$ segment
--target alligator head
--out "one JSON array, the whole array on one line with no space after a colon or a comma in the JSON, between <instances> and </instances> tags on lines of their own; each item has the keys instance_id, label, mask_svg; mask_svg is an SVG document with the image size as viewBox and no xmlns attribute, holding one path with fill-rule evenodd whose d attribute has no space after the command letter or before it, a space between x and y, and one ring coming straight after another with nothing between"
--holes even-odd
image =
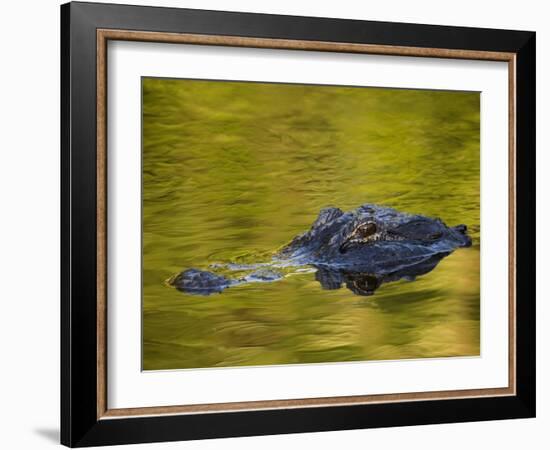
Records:
<instances>
[{"instance_id":1,"label":"alligator head","mask_svg":"<svg viewBox=\"0 0 550 450\"><path fill-rule=\"evenodd\" d=\"M439 219L399 212L391 208L370 204L366 204L352 211L344 212L338 208L324 208L309 230L295 238L275 256L280 259L292 261L296 264L310 264L345 269L354 269L361 268L363 272L380 273L390 273L415 264L435 255L447 254L459 247L471 246L471 239L466 233L466 225L448 227Z\"/></svg>"},{"instance_id":2,"label":"alligator head","mask_svg":"<svg viewBox=\"0 0 550 450\"><path fill-rule=\"evenodd\" d=\"M391 208L370 204L365 204L356 209L346 212L334 207L323 209L308 231L295 237L292 241L275 254L271 262L245 265L229 264L215 266L236 271L255 270L247 275L232 279L212 272L189 269L173 277L168 283L185 292L206 295L218 293L231 286L255 282L270 282L283 278L276 268L309 266L317 269L316 278L324 289L336 289L344 285L358 295L370 295L383 283L405 278L411 280L434 269L440 260L457 248L471 246L471 239L466 233L466 225L448 227L439 219L399 212Z\"/></svg>"}]
</instances>

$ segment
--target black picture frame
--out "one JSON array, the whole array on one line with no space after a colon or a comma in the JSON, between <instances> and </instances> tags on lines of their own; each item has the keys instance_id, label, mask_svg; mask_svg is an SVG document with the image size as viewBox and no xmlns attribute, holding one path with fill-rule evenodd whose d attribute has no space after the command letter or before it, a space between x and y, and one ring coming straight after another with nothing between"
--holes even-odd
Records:
<instances>
[{"instance_id":1,"label":"black picture frame","mask_svg":"<svg viewBox=\"0 0 550 450\"><path fill-rule=\"evenodd\" d=\"M535 87L535 32L288 16L73 2L61 6L61 327L61 444L73 447L321 431L535 417ZM516 158L516 395L511 396L401 402L209 413L131 417L107 420L97 417L97 351L97 217L96 58L98 29L130 30L362 44L514 53L516 57L516 126L515 130Z\"/></svg>"}]
</instances>

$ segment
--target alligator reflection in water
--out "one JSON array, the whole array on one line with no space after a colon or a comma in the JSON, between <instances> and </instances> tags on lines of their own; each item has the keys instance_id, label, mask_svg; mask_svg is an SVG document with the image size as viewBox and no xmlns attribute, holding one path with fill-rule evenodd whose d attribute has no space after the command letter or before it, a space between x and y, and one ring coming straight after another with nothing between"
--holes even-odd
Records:
<instances>
[{"instance_id":1,"label":"alligator reflection in water","mask_svg":"<svg viewBox=\"0 0 550 450\"><path fill-rule=\"evenodd\" d=\"M441 220L399 212L391 208L370 204L365 204L354 210L346 212L333 207L322 210L310 230L296 237L273 256L271 262L246 264L218 264L211 266L212 271L188 269L172 277L169 284L186 293L201 295L219 293L232 286L261 282L272 282L294 274L304 273L308 267L316 271L316 278L324 289L338 289L344 284L356 295L371 295L384 283L405 279L412 280L433 270L442 259L458 247L467 247L472 244L464 225L448 227ZM230 277L215 270L239 272L240 276Z\"/></svg>"},{"instance_id":2,"label":"alligator reflection in water","mask_svg":"<svg viewBox=\"0 0 550 450\"><path fill-rule=\"evenodd\" d=\"M431 272L443 258L450 253L441 253L391 273L379 275L361 271L360 267L353 270L343 270L324 267L317 267L317 271L315 275L316 280L320 283L323 289L331 290L341 288L343 284L356 295L366 296L371 295L384 283L401 280L414 281L417 277Z\"/></svg>"}]
</instances>

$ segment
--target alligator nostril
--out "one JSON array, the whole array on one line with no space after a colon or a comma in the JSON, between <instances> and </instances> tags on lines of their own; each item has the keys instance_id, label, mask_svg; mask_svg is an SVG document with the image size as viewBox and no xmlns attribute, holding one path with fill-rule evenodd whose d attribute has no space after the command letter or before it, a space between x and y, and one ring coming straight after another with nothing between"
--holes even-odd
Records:
<instances>
[{"instance_id":1,"label":"alligator nostril","mask_svg":"<svg viewBox=\"0 0 550 450\"><path fill-rule=\"evenodd\" d=\"M465 224L461 224L455 227L455 229L459 232L463 234L465 234L467 230L467 226Z\"/></svg>"}]
</instances>

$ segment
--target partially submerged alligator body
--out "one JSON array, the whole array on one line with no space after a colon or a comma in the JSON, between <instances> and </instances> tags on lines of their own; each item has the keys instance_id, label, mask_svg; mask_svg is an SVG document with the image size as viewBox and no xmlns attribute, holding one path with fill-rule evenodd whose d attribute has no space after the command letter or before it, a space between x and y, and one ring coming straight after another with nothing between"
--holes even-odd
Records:
<instances>
[{"instance_id":1,"label":"partially submerged alligator body","mask_svg":"<svg viewBox=\"0 0 550 450\"><path fill-rule=\"evenodd\" d=\"M316 271L316 278L324 289L337 289L344 285L357 295L371 295L382 283L404 279L412 280L417 276L430 272L441 260L457 248L471 246L471 239L466 233L466 225L448 227L441 220L399 212L394 209L372 204L366 204L347 212L334 207L323 209L308 231L297 236L273 256L271 261L246 265L236 264L220 264L211 266L214 271L188 269L172 277L168 282L178 289L187 293L205 295L221 292L229 287L256 282L271 282L284 278L283 272L287 274L302 272L308 267ZM246 274L236 277L229 277L214 272L219 268Z\"/></svg>"}]
</instances>

